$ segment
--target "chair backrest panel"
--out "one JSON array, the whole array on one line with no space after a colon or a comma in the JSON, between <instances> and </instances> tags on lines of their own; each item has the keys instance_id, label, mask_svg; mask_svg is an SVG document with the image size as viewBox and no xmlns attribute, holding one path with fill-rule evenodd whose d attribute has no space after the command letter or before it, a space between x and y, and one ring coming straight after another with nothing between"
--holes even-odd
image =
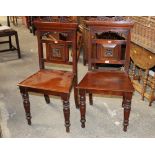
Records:
<instances>
[{"instance_id":1,"label":"chair backrest panel","mask_svg":"<svg viewBox=\"0 0 155 155\"><path fill-rule=\"evenodd\" d=\"M73 72L77 73L77 66L76 62L77 58L76 41L76 32L78 27L77 23L67 23L53 22L49 22L35 21L34 23L37 30L38 45L38 49L39 59L40 69L44 69L45 67L45 62L51 63L64 64L69 65L73 65ZM71 62L69 56L72 55L72 60Z\"/></svg>"},{"instance_id":2,"label":"chair backrest panel","mask_svg":"<svg viewBox=\"0 0 155 155\"><path fill-rule=\"evenodd\" d=\"M124 55L126 48L126 42L128 41L124 40L109 40L97 39L93 39L92 42L92 52L93 50L91 57L91 63L97 63L114 64L119 64L123 65L125 63L124 59ZM122 52L122 47L124 50L124 52Z\"/></svg>"},{"instance_id":3,"label":"chair backrest panel","mask_svg":"<svg viewBox=\"0 0 155 155\"><path fill-rule=\"evenodd\" d=\"M88 69L92 71L94 64L100 63L101 64L114 64L123 65L126 72L128 72L130 59L130 30L133 26L133 22L121 21L85 21L85 23L89 29L88 42L89 47L88 48Z\"/></svg>"}]
</instances>

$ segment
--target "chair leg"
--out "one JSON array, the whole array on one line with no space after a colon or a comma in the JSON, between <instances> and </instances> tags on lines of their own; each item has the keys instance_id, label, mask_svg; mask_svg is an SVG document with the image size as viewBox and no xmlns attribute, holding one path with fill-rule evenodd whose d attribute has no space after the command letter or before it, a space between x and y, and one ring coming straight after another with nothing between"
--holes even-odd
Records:
<instances>
[{"instance_id":1,"label":"chair leg","mask_svg":"<svg viewBox=\"0 0 155 155\"><path fill-rule=\"evenodd\" d=\"M65 122L66 132L70 132L70 110L69 97L68 95L64 95L62 96L63 104L63 109Z\"/></svg>"},{"instance_id":2,"label":"chair leg","mask_svg":"<svg viewBox=\"0 0 155 155\"><path fill-rule=\"evenodd\" d=\"M11 36L9 36L9 48L11 51L12 47L12 43Z\"/></svg>"},{"instance_id":3,"label":"chair leg","mask_svg":"<svg viewBox=\"0 0 155 155\"><path fill-rule=\"evenodd\" d=\"M125 133L127 131L127 127L129 124L129 117L131 109L131 105L132 93L126 93L124 103L124 120L123 124L124 128L123 129Z\"/></svg>"},{"instance_id":4,"label":"chair leg","mask_svg":"<svg viewBox=\"0 0 155 155\"><path fill-rule=\"evenodd\" d=\"M21 89L20 87L20 91L23 99L23 103L26 115L26 120L27 118L28 125L31 125L31 119L30 106L29 97L28 93L25 89Z\"/></svg>"},{"instance_id":5,"label":"chair leg","mask_svg":"<svg viewBox=\"0 0 155 155\"><path fill-rule=\"evenodd\" d=\"M44 94L44 97L47 104L51 103L50 102L50 99L48 95Z\"/></svg>"},{"instance_id":6,"label":"chair leg","mask_svg":"<svg viewBox=\"0 0 155 155\"><path fill-rule=\"evenodd\" d=\"M21 55L19 43L18 34L16 32L15 36L17 49L18 54L18 58L21 58Z\"/></svg>"},{"instance_id":7,"label":"chair leg","mask_svg":"<svg viewBox=\"0 0 155 155\"><path fill-rule=\"evenodd\" d=\"M74 85L74 95L75 105L78 110L79 108L79 103L78 94L78 90Z\"/></svg>"},{"instance_id":8,"label":"chair leg","mask_svg":"<svg viewBox=\"0 0 155 155\"><path fill-rule=\"evenodd\" d=\"M85 95L85 91L81 90L79 90L80 96L80 110L81 118L80 123L81 121L81 127L84 128L85 128L85 124L86 120L85 118L86 110L86 102L85 104L86 99Z\"/></svg>"},{"instance_id":9,"label":"chair leg","mask_svg":"<svg viewBox=\"0 0 155 155\"><path fill-rule=\"evenodd\" d=\"M123 109L124 107L125 101L125 97L123 95L122 107Z\"/></svg>"},{"instance_id":10,"label":"chair leg","mask_svg":"<svg viewBox=\"0 0 155 155\"><path fill-rule=\"evenodd\" d=\"M89 93L89 101L90 105L93 105L93 100L92 93Z\"/></svg>"}]
</instances>

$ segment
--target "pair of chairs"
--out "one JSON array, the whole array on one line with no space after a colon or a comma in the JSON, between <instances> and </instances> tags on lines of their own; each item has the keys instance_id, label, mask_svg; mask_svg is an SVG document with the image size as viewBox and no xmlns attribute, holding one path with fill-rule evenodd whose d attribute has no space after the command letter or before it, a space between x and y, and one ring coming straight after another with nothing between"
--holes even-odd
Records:
<instances>
[{"instance_id":1,"label":"pair of chairs","mask_svg":"<svg viewBox=\"0 0 155 155\"><path fill-rule=\"evenodd\" d=\"M77 49L77 34L78 24L73 22L74 23L49 22L45 22L35 21L34 24L37 30L38 46L39 63L40 69L39 71L18 84L21 93L23 98L23 102L26 114L26 118L30 126L31 120L30 104L28 92L35 92L44 94L45 99L46 103L50 103L49 95L53 95L60 96L63 101L63 109L65 122L66 132L69 132L70 128L70 105L69 100L72 87L74 87L74 92L75 104L76 108L80 107L81 119L82 127L85 127L85 115L86 109L85 98L85 94L89 92L90 102L93 105L92 98L93 93L116 95L123 96L123 101L122 105L124 108L124 131L128 130L127 129L128 123L131 106L131 102L132 94L134 90L131 82L127 73L129 67L130 51L130 30L134 23L104 22L86 22L90 29L90 32L88 38L88 43L89 47L88 54L88 66L89 70L96 68L97 64L104 63L120 64L125 66L125 71L91 71L87 73L78 85L77 70ZM96 39L95 36L98 33L110 31L118 32L125 35L125 40ZM45 63L57 63L67 65L72 65L72 71L53 70L45 69L46 67ZM72 58L72 62L70 61Z\"/></svg>"}]
</instances>

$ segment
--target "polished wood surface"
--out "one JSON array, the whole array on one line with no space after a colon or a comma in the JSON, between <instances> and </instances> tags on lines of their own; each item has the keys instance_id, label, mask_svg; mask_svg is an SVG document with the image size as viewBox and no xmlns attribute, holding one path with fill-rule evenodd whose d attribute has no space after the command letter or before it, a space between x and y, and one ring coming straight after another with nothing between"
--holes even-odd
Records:
<instances>
[{"instance_id":1,"label":"polished wood surface","mask_svg":"<svg viewBox=\"0 0 155 155\"><path fill-rule=\"evenodd\" d=\"M135 44L131 44L131 48L130 55L131 58L134 62L134 64L143 69L149 69L155 66L155 54L146 49Z\"/></svg>"},{"instance_id":2,"label":"polished wood surface","mask_svg":"<svg viewBox=\"0 0 155 155\"><path fill-rule=\"evenodd\" d=\"M123 21L98 21L94 20L92 21L85 21L87 28L87 34L86 49L84 57L84 64L88 61L88 69L89 71L83 78L79 83L77 87L79 89L80 101L81 127L84 128L86 120L85 116L86 114L86 93L90 94L89 95L89 99L90 105L93 105L93 94L114 95L122 96L123 101L122 102L122 106L124 109L124 113L123 130L127 132L127 127L129 123L129 118L131 107L131 102L132 96L134 89L131 81L128 74L129 69L130 55L130 30L133 26L133 22ZM106 72L102 66L96 66L99 64L113 64L121 65L122 71L108 69Z\"/></svg>"},{"instance_id":3,"label":"polished wood surface","mask_svg":"<svg viewBox=\"0 0 155 155\"><path fill-rule=\"evenodd\" d=\"M31 116L29 96L28 92L34 92L43 94L46 102L49 105L50 101L49 95L53 95L60 96L63 102L63 109L65 122L66 132L70 132L70 105L69 100L72 87L74 87L74 91L75 105L77 109L79 107L78 100L78 92L76 87L77 85L77 33L78 23L70 23L50 22L36 21L34 23L37 30L38 48L39 65L40 69L39 71L30 76L26 79L18 84L23 99L23 103L25 111L28 124L31 125ZM57 64L72 65L71 71L59 70L52 70L46 69L49 63L53 64ZM69 60L69 52L71 50L72 60ZM66 68L63 66L64 70Z\"/></svg>"},{"instance_id":4,"label":"polished wood surface","mask_svg":"<svg viewBox=\"0 0 155 155\"><path fill-rule=\"evenodd\" d=\"M83 32L84 42L84 46L83 59L83 63L85 66L88 62L89 53L89 49L90 45L89 38L93 37L94 39L98 39L98 36L95 34L99 33L99 34L103 32L110 32L124 33L125 35L125 32L128 33L127 31L129 31L132 27L133 29L133 22L131 21L122 20L124 21L118 21L121 19L116 20L111 18L106 18L106 20L102 20L102 17L98 17L100 18L93 18L88 20L84 20ZM101 38L99 39L105 39L109 36L107 35ZM127 64L129 64L128 61ZM110 28L109 26L110 24ZM127 53L129 53L128 51Z\"/></svg>"},{"instance_id":5,"label":"polished wood surface","mask_svg":"<svg viewBox=\"0 0 155 155\"><path fill-rule=\"evenodd\" d=\"M23 82L19 83L19 87L20 86L28 88L40 89L41 90L54 91L64 93L69 93L71 89L72 84L74 76L72 73L73 72L68 72L53 70L41 70L29 77L25 80Z\"/></svg>"},{"instance_id":6,"label":"polished wood surface","mask_svg":"<svg viewBox=\"0 0 155 155\"><path fill-rule=\"evenodd\" d=\"M91 71L93 72L88 72L81 81L78 85L78 88L88 90L94 91L96 90L105 92L105 94L108 93L118 92L121 96L123 93L124 92L133 92L134 90L133 86L132 85L131 81L127 73L120 71L93 71L95 72Z\"/></svg>"}]
</instances>

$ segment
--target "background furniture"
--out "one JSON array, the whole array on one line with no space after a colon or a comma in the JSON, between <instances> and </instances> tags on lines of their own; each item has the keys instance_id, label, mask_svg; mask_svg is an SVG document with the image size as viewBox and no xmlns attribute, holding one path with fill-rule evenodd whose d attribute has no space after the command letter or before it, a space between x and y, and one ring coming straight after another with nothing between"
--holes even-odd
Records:
<instances>
[{"instance_id":1,"label":"background furniture","mask_svg":"<svg viewBox=\"0 0 155 155\"><path fill-rule=\"evenodd\" d=\"M155 16L128 16L130 17L125 17L130 19L135 22L134 27L131 32L131 41L140 46L143 47L148 50L152 52L153 53L155 53Z\"/></svg>"},{"instance_id":2,"label":"background furniture","mask_svg":"<svg viewBox=\"0 0 155 155\"><path fill-rule=\"evenodd\" d=\"M151 106L152 103L155 99L155 72L154 72L150 69L155 66L155 54L135 44L132 44L131 53L132 64L131 65L131 77L133 85L135 89L136 90L141 94L142 98L143 101L145 96L147 98L149 102L149 106Z\"/></svg>"},{"instance_id":3,"label":"background furniture","mask_svg":"<svg viewBox=\"0 0 155 155\"><path fill-rule=\"evenodd\" d=\"M18 34L17 31L9 27L10 25L9 17L7 17L7 20L8 26L0 26L0 37L2 38L7 37L10 39L7 41L1 41L0 44L4 44L8 43L9 45L9 49L6 49L0 50L0 52L12 51L17 50L18 56L18 58L21 58L21 56L19 44ZM15 38L16 44L16 48L12 43L12 39L13 35Z\"/></svg>"},{"instance_id":4,"label":"background furniture","mask_svg":"<svg viewBox=\"0 0 155 155\"><path fill-rule=\"evenodd\" d=\"M129 21L105 20L101 21L95 20L84 21L89 31L87 35L88 39L87 43L87 47L88 51L87 52L88 68L89 72L85 75L78 85L77 88L79 89L80 101L81 125L84 129L86 120L85 118L86 108L86 93L90 94L89 95L89 100L91 105L93 104L92 95L93 94L115 95L122 96L123 100L122 105L124 109L124 120L123 124L124 126L123 130L127 132L128 121L129 123L129 117L131 106L131 102L132 96L134 89L132 85L131 81L128 75L129 66L130 58L130 30L133 26L133 23ZM97 64L118 64L124 66L124 71L116 70L109 70L107 71L98 69ZM104 36L105 32L110 34L110 36L106 38L102 38L102 34ZM109 37L112 35L112 38Z\"/></svg>"},{"instance_id":5,"label":"background furniture","mask_svg":"<svg viewBox=\"0 0 155 155\"><path fill-rule=\"evenodd\" d=\"M77 87L76 89L77 83L77 52L76 43L77 36L76 32L78 27L77 23L50 22L36 21L34 24L37 30L38 46L39 64L40 70L23 81L18 84L21 93L23 98L23 102L26 114L26 118L30 126L31 122L30 104L29 99L28 92L35 92L43 94L47 103L50 103L50 99L48 95L60 96L63 101L63 107L65 122L66 132L69 132L70 122L70 108L69 101L72 85L74 88L75 104L78 109L78 100ZM46 63L51 63L67 65L71 66L72 71L68 71L51 69L47 69ZM72 57L70 55L70 51L72 51ZM71 59L72 58L72 62Z\"/></svg>"}]
</instances>

